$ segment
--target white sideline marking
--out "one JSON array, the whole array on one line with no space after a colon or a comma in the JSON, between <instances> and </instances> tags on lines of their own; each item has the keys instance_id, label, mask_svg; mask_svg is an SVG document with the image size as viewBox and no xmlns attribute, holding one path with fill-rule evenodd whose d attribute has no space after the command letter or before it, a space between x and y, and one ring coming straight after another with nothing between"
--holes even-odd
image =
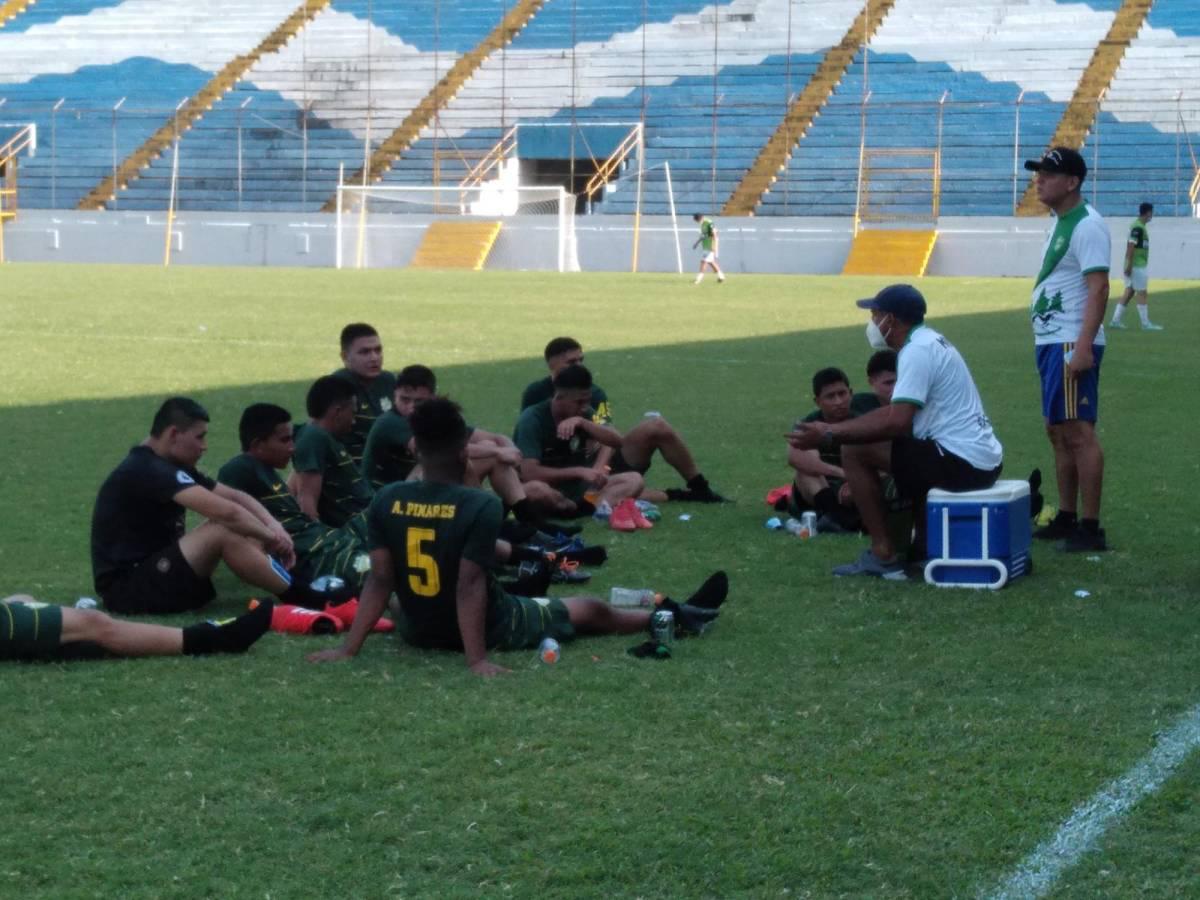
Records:
<instances>
[{"instance_id":1,"label":"white sideline marking","mask_svg":"<svg viewBox=\"0 0 1200 900\"><path fill-rule=\"evenodd\" d=\"M1110 825L1144 798L1156 792L1162 785L1200 744L1200 706L1196 706L1158 739L1158 744L1126 773L1110 783L1070 815L1052 838L1036 847L1021 863L1013 874L986 896L994 900L1043 897L1063 873L1073 866L1096 845Z\"/></svg>"}]
</instances>

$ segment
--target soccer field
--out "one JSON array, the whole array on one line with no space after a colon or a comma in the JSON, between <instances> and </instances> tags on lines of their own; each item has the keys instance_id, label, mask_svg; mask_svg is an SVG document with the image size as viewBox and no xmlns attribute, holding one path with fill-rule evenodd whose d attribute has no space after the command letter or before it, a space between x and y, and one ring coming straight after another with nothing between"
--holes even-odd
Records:
<instances>
[{"instance_id":1,"label":"soccer field","mask_svg":"<svg viewBox=\"0 0 1200 900\"><path fill-rule=\"evenodd\" d=\"M1196 426L1200 291L1194 283L1152 283L1151 312L1166 331L1110 333L1102 386L1101 436L1108 458L1103 520L1114 550L1095 561L1035 546L1036 573L995 594L831 578L830 567L858 555L863 538L825 535L807 543L765 528L764 492L789 480L782 431L810 407L813 370L839 364L865 389L865 314L852 304L886 282L870 278L734 276L724 286L668 276L100 267L11 265L0 269L0 591L64 602L92 593L87 534L95 492L169 393L191 394L212 413L208 473L237 452L236 419L249 402L278 402L302 419L306 386L339 365L336 336L344 323L363 319L380 329L388 368L426 362L475 424L510 432L522 386L544 373L540 348L560 333L578 337L623 429L657 409L685 435L714 487L738 501L722 507L667 505L656 529L623 536L589 522L585 535L611 551L586 591L604 596L614 584L685 594L714 568L730 572L731 598L709 636L678 644L670 662L633 660L630 637L578 640L549 668L532 653L496 654L515 673L486 683L469 675L460 656L415 651L378 635L347 665L312 667L303 656L338 639L266 636L244 657L0 666L0 748L8 774L0 791L0 895L27 897L605 896L622 897L991 897L1021 867L1054 857L1042 849L1074 812L1130 769L1145 798L1066 833L1064 850L1092 850L1019 895L1176 897L1196 894L1200 774L1200 647ZM1054 504L1052 455L1043 432L1028 315L1028 279L924 279L931 323L963 351L1005 450L1005 477L1021 478L1040 465ZM251 592L223 573L213 616L242 612ZM1158 780L1136 768L1166 733L1180 750ZM674 487L679 478L659 460L647 482Z\"/></svg>"}]
</instances>

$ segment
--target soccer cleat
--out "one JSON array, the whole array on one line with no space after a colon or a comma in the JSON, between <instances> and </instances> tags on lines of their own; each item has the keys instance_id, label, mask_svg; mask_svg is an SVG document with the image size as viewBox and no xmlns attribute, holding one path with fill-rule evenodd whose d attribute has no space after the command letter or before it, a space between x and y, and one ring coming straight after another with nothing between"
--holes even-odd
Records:
<instances>
[{"instance_id":1,"label":"soccer cleat","mask_svg":"<svg viewBox=\"0 0 1200 900\"><path fill-rule=\"evenodd\" d=\"M787 484L768 491L765 497L765 504L777 511L783 511L787 509L787 505L791 495L792 485Z\"/></svg>"},{"instance_id":2,"label":"soccer cleat","mask_svg":"<svg viewBox=\"0 0 1200 900\"><path fill-rule=\"evenodd\" d=\"M326 635L340 633L343 629L342 621L331 614L290 604L275 603L271 615L271 630L281 633ZM259 601L253 598L250 602L250 609L258 609Z\"/></svg>"},{"instance_id":3,"label":"soccer cleat","mask_svg":"<svg viewBox=\"0 0 1200 900\"><path fill-rule=\"evenodd\" d=\"M728 578L724 570L718 570L708 577L702 585L685 601L685 605L703 609L718 609L728 596Z\"/></svg>"},{"instance_id":4,"label":"soccer cleat","mask_svg":"<svg viewBox=\"0 0 1200 900\"><path fill-rule=\"evenodd\" d=\"M661 520L662 516L659 507L649 501L639 499L634 502L638 509L649 521L654 522Z\"/></svg>"},{"instance_id":5,"label":"soccer cleat","mask_svg":"<svg viewBox=\"0 0 1200 900\"><path fill-rule=\"evenodd\" d=\"M627 498L618 505L618 508L624 507L628 512L630 518L638 529L651 529L654 527L652 522L644 516L642 512L632 498Z\"/></svg>"},{"instance_id":6,"label":"soccer cleat","mask_svg":"<svg viewBox=\"0 0 1200 900\"><path fill-rule=\"evenodd\" d=\"M1115 320L1110 323L1108 327L1113 329L1124 330L1126 329L1126 325L1122 322Z\"/></svg>"},{"instance_id":7,"label":"soccer cleat","mask_svg":"<svg viewBox=\"0 0 1200 900\"><path fill-rule=\"evenodd\" d=\"M658 605L659 609L667 610L673 613L675 625L675 633L677 637L690 637L702 635L719 616L719 610L714 608L702 608L685 603L681 604L669 598L663 598Z\"/></svg>"},{"instance_id":8,"label":"soccer cleat","mask_svg":"<svg viewBox=\"0 0 1200 900\"><path fill-rule=\"evenodd\" d=\"M610 529L625 532L633 532L639 528L633 514L637 508L630 503L624 501L614 508L609 520Z\"/></svg>"},{"instance_id":9,"label":"soccer cleat","mask_svg":"<svg viewBox=\"0 0 1200 900\"><path fill-rule=\"evenodd\" d=\"M349 630L358 611L359 601L356 596L338 605L331 604L326 606L325 612L339 619L342 623L345 630ZM396 623L385 617L380 617L371 629L373 633L386 633L394 631Z\"/></svg>"},{"instance_id":10,"label":"soccer cleat","mask_svg":"<svg viewBox=\"0 0 1200 900\"><path fill-rule=\"evenodd\" d=\"M717 503L727 503L731 501L707 487L698 490L687 488L669 488L666 492L669 500L678 502Z\"/></svg>"},{"instance_id":11,"label":"soccer cleat","mask_svg":"<svg viewBox=\"0 0 1200 900\"><path fill-rule=\"evenodd\" d=\"M593 517L595 521L600 522L607 520L612 515L612 508L607 501L601 500L594 510Z\"/></svg>"},{"instance_id":12,"label":"soccer cleat","mask_svg":"<svg viewBox=\"0 0 1200 900\"><path fill-rule=\"evenodd\" d=\"M578 584L585 583L590 580L592 574L579 568L579 562L564 559L551 569L550 578L552 584Z\"/></svg>"},{"instance_id":13,"label":"soccer cleat","mask_svg":"<svg viewBox=\"0 0 1200 900\"><path fill-rule=\"evenodd\" d=\"M602 546L580 546L554 552L554 556L560 560L565 560L592 566L601 565L607 561L607 549Z\"/></svg>"},{"instance_id":14,"label":"soccer cleat","mask_svg":"<svg viewBox=\"0 0 1200 900\"><path fill-rule=\"evenodd\" d=\"M1106 552L1109 548L1106 542L1106 534L1103 528L1093 532L1078 527L1064 540L1057 545L1058 550L1069 553L1091 553Z\"/></svg>"},{"instance_id":15,"label":"soccer cleat","mask_svg":"<svg viewBox=\"0 0 1200 900\"><path fill-rule=\"evenodd\" d=\"M1067 517L1060 511L1049 523L1034 530L1031 537L1040 540L1047 540L1058 541L1066 539L1075 533L1078 527L1076 516Z\"/></svg>"},{"instance_id":16,"label":"soccer cleat","mask_svg":"<svg viewBox=\"0 0 1200 900\"><path fill-rule=\"evenodd\" d=\"M832 571L833 575L839 577L861 576L876 577L892 581L903 581L907 580L904 563L899 558L889 561L880 560L868 547L854 562L834 567Z\"/></svg>"},{"instance_id":17,"label":"soccer cleat","mask_svg":"<svg viewBox=\"0 0 1200 900\"><path fill-rule=\"evenodd\" d=\"M1141 330L1146 331L1162 331L1164 330L1163 326L1154 323L1148 322L1141 326Z\"/></svg>"}]
</instances>

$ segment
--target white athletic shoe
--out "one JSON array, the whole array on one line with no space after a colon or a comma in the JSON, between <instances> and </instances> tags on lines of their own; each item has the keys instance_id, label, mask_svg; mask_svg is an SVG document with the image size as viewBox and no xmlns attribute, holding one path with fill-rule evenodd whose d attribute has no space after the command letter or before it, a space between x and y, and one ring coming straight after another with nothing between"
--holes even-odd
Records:
<instances>
[{"instance_id":1,"label":"white athletic shoe","mask_svg":"<svg viewBox=\"0 0 1200 900\"><path fill-rule=\"evenodd\" d=\"M1164 330L1162 326L1151 322L1147 322L1147 323L1141 326L1143 331L1160 331Z\"/></svg>"}]
</instances>

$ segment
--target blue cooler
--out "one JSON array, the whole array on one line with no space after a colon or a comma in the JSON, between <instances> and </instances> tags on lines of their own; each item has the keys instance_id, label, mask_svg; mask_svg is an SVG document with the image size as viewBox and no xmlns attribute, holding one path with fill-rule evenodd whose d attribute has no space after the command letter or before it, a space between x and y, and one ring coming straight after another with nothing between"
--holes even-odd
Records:
<instances>
[{"instance_id":1,"label":"blue cooler","mask_svg":"<svg viewBox=\"0 0 1200 900\"><path fill-rule=\"evenodd\" d=\"M926 582L940 586L1000 589L1008 582L1030 571L1031 526L1029 485L1026 481L1002 480L989 489L958 493L935 489L930 491L927 498L927 552L929 559L924 571Z\"/></svg>"}]
</instances>

